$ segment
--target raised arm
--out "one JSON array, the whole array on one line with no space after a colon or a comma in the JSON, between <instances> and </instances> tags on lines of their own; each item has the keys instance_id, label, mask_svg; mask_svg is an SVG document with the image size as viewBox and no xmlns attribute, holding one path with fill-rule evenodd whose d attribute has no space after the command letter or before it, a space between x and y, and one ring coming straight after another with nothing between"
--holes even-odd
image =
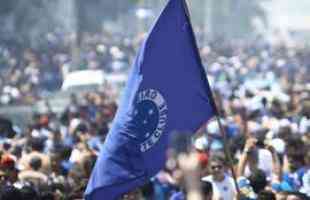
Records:
<instances>
[{"instance_id":1,"label":"raised arm","mask_svg":"<svg viewBox=\"0 0 310 200\"><path fill-rule=\"evenodd\" d=\"M269 145L267 145L267 149L271 152L272 156L272 174L275 175L271 178L273 179L272 181L280 182L281 181L282 173L282 168L279 157L273 146Z\"/></svg>"},{"instance_id":2,"label":"raised arm","mask_svg":"<svg viewBox=\"0 0 310 200\"><path fill-rule=\"evenodd\" d=\"M257 139L253 138L248 138L246 141L246 143L240 158L239 161L237 171L237 177L244 176L244 174L245 168L249 157L249 153L253 150L256 145Z\"/></svg>"}]
</instances>

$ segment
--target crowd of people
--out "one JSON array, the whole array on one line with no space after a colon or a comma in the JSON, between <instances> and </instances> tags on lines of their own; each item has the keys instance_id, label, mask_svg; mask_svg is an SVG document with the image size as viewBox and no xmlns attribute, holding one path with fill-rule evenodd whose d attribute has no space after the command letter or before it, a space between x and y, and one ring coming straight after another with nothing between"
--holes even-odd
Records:
<instances>
[{"instance_id":1,"label":"crowd of people","mask_svg":"<svg viewBox=\"0 0 310 200\"><path fill-rule=\"evenodd\" d=\"M221 41L215 41L201 48L201 54L207 67L206 71L215 94L215 101L222 117L222 122L226 131L226 140L223 136L216 122L209 122L202 134L197 136L194 142L195 152L199 165L194 169L199 169L199 179L203 189L206 181L211 183L213 189L203 190L202 195L213 190L213 199L222 199L227 200L236 198L243 199L309 199L310 192L309 187L309 139L310 123L309 118L310 110L309 75L310 66L309 51L307 47L295 43L288 46L279 40L273 44L258 39L252 42L236 41L225 42ZM186 199L187 188L186 183L186 173L182 173L182 163L179 167L177 161L175 166L167 165L167 169L162 172L167 179L163 181L173 186L177 185L177 190L182 187L180 196L173 197L170 199ZM163 189L162 185L158 186Z\"/></svg>"},{"instance_id":2,"label":"crowd of people","mask_svg":"<svg viewBox=\"0 0 310 200\"><path fill-rule=\"evenodd\" d=\"M50 32L38 38L36 42L22 41L15 39L0 39L0 105L10 105L33 104L52 92L59 90L62 82L68 73L76 70L91 69L101 69L108 73L116 72L121 73L126 72L129 68L129 63L131 63L136 49L140 39L133 40L126 36L107 33L83 33L79 37L74 33L65 33L58 31ZM80 42L77 38L83 38Z\"/></svg>"},{"instance_id":3,"label":"crowd of people","mask_svg":"<svg viewBox=\"0 0 310 200\"><path fill-rule=\"evenodd\" d=\"M221 115L226 134L226 139L219 129L217 122L209 122L204 130L194 139L194 153L189 153L196 155L197 165L189 167L200 172L197 176L202 188L201 199L208 199L206 194L212 193L212 199L309 199L310 194L309 179L310 170L309 155L310 144L309 135L310 128L309 119L310 110L309 75L310 66L309 50L306 46L295 43L287 45L279 40L272 44L261 39L257 39L251 42L237 41L214 41L201 48L201 55L207 67L206 71L215 94L214 98ZM169 199L184 199L189 198L189 191L196 192L193 188L189 187L194 181L187 178L188 168L186 163L184 168L173 156L167 163L167 168L161 172L158 178L160 184L154 184L165 194L167 185L173 195ZM205 187L206 182L211 183L212 187Z\"/></svg>"},{"instance_id":4,"label":"crowd of people","mask_svg":"<svg viewBox=\"0 0 310 200\"><path fill-rule=\"evenodd\" d=\"M213 40L206 43L199 41L201 55L209 80L214 92L214 98L221 115L221 121L226 133L224 138L216 122L211 121L194 136L190 152L169 154L165 168L154 177L144 186L124 195L123 199L152 199L156 200L201 199L226 200L240 199L301 200L310 198L310 76L310 48L303 44L292 43L288 45L280 40L273 43L267 41L262 37L251 41L235 40ZM82 199L88 179L117 109L117 99L112 99L109 90L101 91L85 93L82 101L72 94L70 103L62 113L34 113L32 121L25 130L20 130L8 137L0 136L0 200L36 199ZM1 82L0 87L0 102L1 106L13 104L31 104L41 98L44 93L58 90L63 78L72 68L70 37L55 33L49 33L38 47L34 48L7 41L0 43ZM81 43L81 64L79 68L102 69L108 72L128 70L138 46L141 37L134 38L116 37L104 33L92 35L85 34Z\"/></svg>"}]
</instances>

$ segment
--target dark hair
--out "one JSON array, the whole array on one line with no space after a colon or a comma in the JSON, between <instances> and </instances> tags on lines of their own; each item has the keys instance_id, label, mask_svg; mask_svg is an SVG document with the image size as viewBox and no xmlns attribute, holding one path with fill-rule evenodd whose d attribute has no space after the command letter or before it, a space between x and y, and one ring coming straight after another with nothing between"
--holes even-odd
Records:
<instances>
[{"instance_id":1,"label":"dark hair","mask_svg":"<svg viewBox=\"0 0 310 200\"><path fill-rule=\"evenodd\" d=\"M39 170L40 169L42 165L42 161L40 157L36 156L35 156L33 157L32 157L29 164L31 168L35 170Z\"/></svg>"},{"instance_id":2,"label":"dark hair","mask_svg":"<svg viewBox=\"0 0 310 200\"><path fill-rule=\"evenodd\" d=\"M209 163L214 162L219 162L224 165L226 165L225 155L221 152L214 152L211 154L210 161Z\"/></svg>"},{"instance_id":3,"label":"dark hair","mask_svg":"<svg viewBox=\"0 0 310 200\"><path fill-rule=\"evenodd\" d=\"M276 200L276 196L275 195L272 191L263 190L259 192L258 195L257 200Z\"/></svg>"},{"instance_id":4,"label":"dark hair","mask_svg":"<svg viewBox=\"0 0 310 200\"><path fill-rule=\"evenodd\" d=\"M7 151L10 150L11 146L12 147L11 143L10 143L6 141L5 141L2 146L3 146L3 149Z\"/></svg>"},{"instance_id":5,"label":"dark hair","mask_svg":"<svg viewBox=\"0 0 310 200\"><path fill-rule=\"evenodd\" d=\"M29 140L31 148L36 151L42 152L44 149L44 140L41 138L31 138L30 142Z\"/></svg>"},{"instance_id":6,"label":"dark hair","mask_svg":"<svg viewBox=\"0 0 310 200\"><path fill-rule=\"evenodd\" d=\"M0 194L0 199L3 200L23 200L21 192L16 188L13 186L5 186L3 187L2 188Z\"/></svg>"},{"instance_id":7,"label":"dark hair","mask_svg":"<svg viewBox=\"0 0 310 200\"><path fill-rule=\"evenodd\" d=\"M246 139L245 138L243 135L236 135L235 137L231 138L229 145L233 155L235 155L235 154L239 149L240 151L244 149Z\"/></svg>"},{"instance_id":8,"label":"dark hair","mask_svg":"<svg viewBox=\"0 0 310 200\"><path fill-rule=\"evenodd\" d=\"M302 140L300 138L296 137L289 137L287 141L286 154L290 161L293 161L293 163L291 163L291 169L294 170L298 169L301 165L304 165L305 161L305 156L304 152L306 152L306 146Z\"/></svg>"},{"instance_id":9,"label":"dark hair","mask_svg":"<svg viewBox=\"0 0 310 200\"><path fill-rule=\"evenodd\" d=\"M84 133L88 131L88 128L86 123L81 123L78 125L77 126L74 131L76 133Z\"/></svg>"},{"instance_id":10,"label":"dark hair","mask_svg":"<svg viewBox=\"0 0 310 200\"><path fill-rule=\"evenodd\" d=\"M290 136L287 140L288 145L293 147L294 148L299 148L300 146L304 147L304 143L302 139L300 137L296 136Z\"/></svg>"},{"instance_id":11,"label":"dark hair","mask_svg":"<svg viewBox=\"0 0 310 200\"><path fill-rule=\"evenodd\" d=\"M203 196L207 196L213 193L213 190L212 183L208 181L201 181L201 188L203 195Z\"/></svg>"},{"instance_id":12,"label":"dark hair","mask_svg":"<svg viewBox=\"0 0 310 200\"><path fill-rule=\"evenodd\" d=\"M263 171L259 169L255 170L251 173L251 174L249 178L250 184L252 187L255 193L259 193L260 191L264 190L265 186L266 188L267 183L266 176L264 172L265 171Z\"/></svg>"}]
</instances>

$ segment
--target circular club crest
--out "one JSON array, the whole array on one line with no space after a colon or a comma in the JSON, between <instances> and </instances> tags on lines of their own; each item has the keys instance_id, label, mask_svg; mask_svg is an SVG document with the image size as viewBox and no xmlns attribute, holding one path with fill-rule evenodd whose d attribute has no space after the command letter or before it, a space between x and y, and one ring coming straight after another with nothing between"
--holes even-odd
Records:
<instances>
[{"instance_id":1,"label":"circular club crest","mask_svg":"<svg viewBox=\"0 0 310 200\"><path fill-rule=\"evenodd\" d=\"M133 119L134 123L138 129L138 137L140 140L140 151L145 152L154 146L159 140L165 129L167 121L167 112L168 108L164 98L159 92L153 89L145 89L147 90L140 91L137 96L135 100L135 106L133 112Z\"/></svg>"}]
</instances>

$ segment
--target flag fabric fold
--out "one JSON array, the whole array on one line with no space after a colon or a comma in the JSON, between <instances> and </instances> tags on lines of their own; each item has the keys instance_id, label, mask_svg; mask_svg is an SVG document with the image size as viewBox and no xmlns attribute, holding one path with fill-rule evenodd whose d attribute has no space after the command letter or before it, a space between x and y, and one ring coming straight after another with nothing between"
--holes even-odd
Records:
<instances>
[{"instance_id":1,"label":"flag fabric fold","mask_svg":"<svg viewBox=\"0 0 310 200\"><path fill-rule=\"evenodd\" d=\"M194 35L187 11L187 6L184 0L170 0L162 12L140 49L135 61L125 89L121 103L107 137L91 175L85 194L86 199L95 200L104 199L111 200L119 198L121 195L142 185L159 171L164 165L166 152L170 135L174 131L195 132L206 122L215 116L216 111L207 79L201 62Z\"/></svg>"}]
</instances>

